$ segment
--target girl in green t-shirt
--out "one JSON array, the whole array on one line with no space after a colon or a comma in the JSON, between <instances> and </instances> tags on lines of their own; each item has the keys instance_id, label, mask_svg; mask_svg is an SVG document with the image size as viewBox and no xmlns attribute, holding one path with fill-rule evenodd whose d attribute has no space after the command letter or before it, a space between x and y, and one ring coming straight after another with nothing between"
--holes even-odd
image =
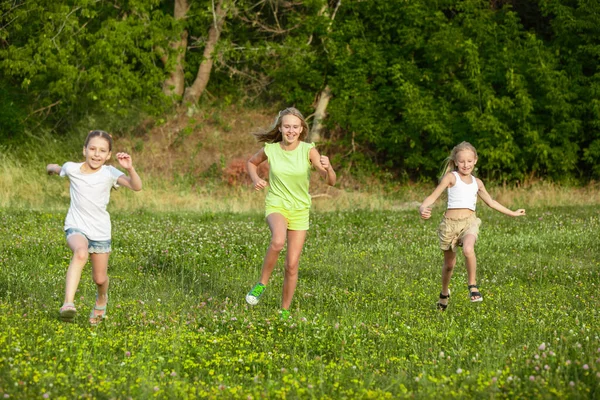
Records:
<instances>
[{"instance_id":1,"label":"girl in green t-shirt","mask_svg":"<svg viewBox=\"0 0 600 400\"><path fill-rule=\"evenodd\" d=\"M281 316L285 319L289 318L289 309L297 283L299 260L309 226L309 214L311 199L308 189L311 166L316 168L328 185L335 186L336 174L327 156L320 155L314 145L304 141L308 133L308 127L302 114L296 108L287 108L280 112L272 128L255 134L259 142L262 142L266 145L248 160L247 165L249 175L256 191L269 187L266 199L266 219L271 232L271 240L264 259L260 280L246 296L246 301L251 305L256 305L264 291L287 239L287 253L285 263ZM259 177L257 170L259 165L265 161L269 162L269 183Z\"/></svg>"}]
</instances>

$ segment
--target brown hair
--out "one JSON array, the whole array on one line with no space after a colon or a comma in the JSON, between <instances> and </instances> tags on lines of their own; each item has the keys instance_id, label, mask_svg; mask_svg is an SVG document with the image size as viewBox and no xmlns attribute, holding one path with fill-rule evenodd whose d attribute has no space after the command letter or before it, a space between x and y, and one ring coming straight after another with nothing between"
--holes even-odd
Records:
<instances>
[{"instance_id":1,"label":"brown hair","mask_svg":"<svg viewBox=\"0 0 600 400\"><path fill-rule=\"evenodd\" d=\"M300 119L302 127L302 131L299 136L299 141L304 141L308 134L308 126L303 116L300 111L293 107L289 107L279 112L277 117L272 127L267 130L260 131L253 133L259 142L272 143L281 142L283 138L280 130L282 118L287 115L291 115L295 116Z\"/></svg>"},{"instance_id":2,"label":"brown hair","mask_svg":"<svg viewBox=\"0 0 600 400\"><path fill-rule=\"evenodd\" d=\"M109 147L109 151L112 152L113 142L112 136L107 132L106 131L98 130L93 130L88 133L88 134L84 143L84 147L88 146L90 140L95 137L100 137L108 141Z\"/></svg>"},{"instance_id":3,"label":"brown hair","mask_svg":"<svg viewBox=\"0 0 600 400\"><path fill-rule=\"evenodd\" d=\"M473 152L476 159L478 158L476 148L468 142L464 141L452 148L450 156L445 159L444 162L439 179L441 180L448 172L455 171L457 167L456 157L458 153L465 150L469 150Z\"/></svg>"}]
</instances>

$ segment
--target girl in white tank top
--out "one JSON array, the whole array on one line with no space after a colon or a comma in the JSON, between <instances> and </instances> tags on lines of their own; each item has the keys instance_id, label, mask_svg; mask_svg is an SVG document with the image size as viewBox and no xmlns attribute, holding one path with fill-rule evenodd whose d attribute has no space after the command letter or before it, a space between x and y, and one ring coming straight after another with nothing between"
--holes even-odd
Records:
<instances>
[{"instance_id":1,"label":"girl in white tank top","mask_svg":"<svg viewBox=\"0 0 600 400\"><path fill-rule=\"evenodd\" d=\"M479 302L483 300L476 283L476 257L474 249L481 221L475 215L477 196L481 198L488 206L504 214L516 217L525 215L525 209L512 211L499 203L490 196L481 180L472 175L478 159L476 150L469 142L463 142L454 147L446 162L446 167L440 182L431 195L424 200L419 209L420 214L423 219L429 219L431 215L431 207L447 188L448 194L448 206L438 230L438 234L440 238L440 247L444 254L444 259L442 271L442 287L437 305L438 309L446 310L450 296L449 284L456 262L456 252L457 246L462 246L467 270L468 280L469 297L471 302Z\"/></svg>"}]
</instances>

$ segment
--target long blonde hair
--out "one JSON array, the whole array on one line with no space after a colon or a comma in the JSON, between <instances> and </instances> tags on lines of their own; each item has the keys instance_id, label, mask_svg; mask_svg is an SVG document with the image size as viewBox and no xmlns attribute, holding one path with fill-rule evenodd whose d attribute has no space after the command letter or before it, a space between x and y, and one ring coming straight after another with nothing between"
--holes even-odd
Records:
<instances>
[{"instance_id":1,"label":"long blonde hair","mask_svg":"<svg viewBox=\"0 0 600 400\"><path fill-rule=\"evenodd\" d=\"M291 115L295 116L300 119L302 127L302 131L299 136L299 141L304 141L308 134L308 126L303 116L300 111L293 107L289 107L281 111L280 111L272 127L267 130L259 131L252 134L257 138L258 142L271 143L281 142L283 138L280 130L282 118L287 115Z\"/></svg>"},{"instance_id":2,"label":"long blonde hair","mask_svg":"<svg viewBox=\"0 0 600 400\"><path fill-rule=\"evenodd\" d=\"M456 157L458 153L465 150L469 150L473 152L476 159L478 158L476 148L468 142L464 141L452 148L450 156L445 159L443 165L439 179L441 180L448 172L455 171L457 167Z\"/></svg>"}]
</instances>

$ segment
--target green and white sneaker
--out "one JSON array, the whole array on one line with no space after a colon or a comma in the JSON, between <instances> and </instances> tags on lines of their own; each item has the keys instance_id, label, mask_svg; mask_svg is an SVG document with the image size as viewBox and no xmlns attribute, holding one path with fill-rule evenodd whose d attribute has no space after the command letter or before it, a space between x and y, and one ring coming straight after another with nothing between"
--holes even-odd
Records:
<instances>
[{"instance_id":1,"label":"green and white sneaker","mask_svg":"<svg viewBox=\"0 0 600 400\"><path fill-rule=\"evenodd\" d=\"M291 319L291 316L290 311L282 308L280 311L280 316L281 320L287 320Z\"/></svg>"},{"instance_id":2,"label":"green and white sneaker","mask_svg":"<svg viewBox=\"0 0 600 400\"><path fill-rule=\"evenodd\" d=\"M266 286L260 283L257 283L250 291L246 296L246 302L251 305L255 305L258 304L260 298L266 289Z\"/></svg>"}]
</instances>

